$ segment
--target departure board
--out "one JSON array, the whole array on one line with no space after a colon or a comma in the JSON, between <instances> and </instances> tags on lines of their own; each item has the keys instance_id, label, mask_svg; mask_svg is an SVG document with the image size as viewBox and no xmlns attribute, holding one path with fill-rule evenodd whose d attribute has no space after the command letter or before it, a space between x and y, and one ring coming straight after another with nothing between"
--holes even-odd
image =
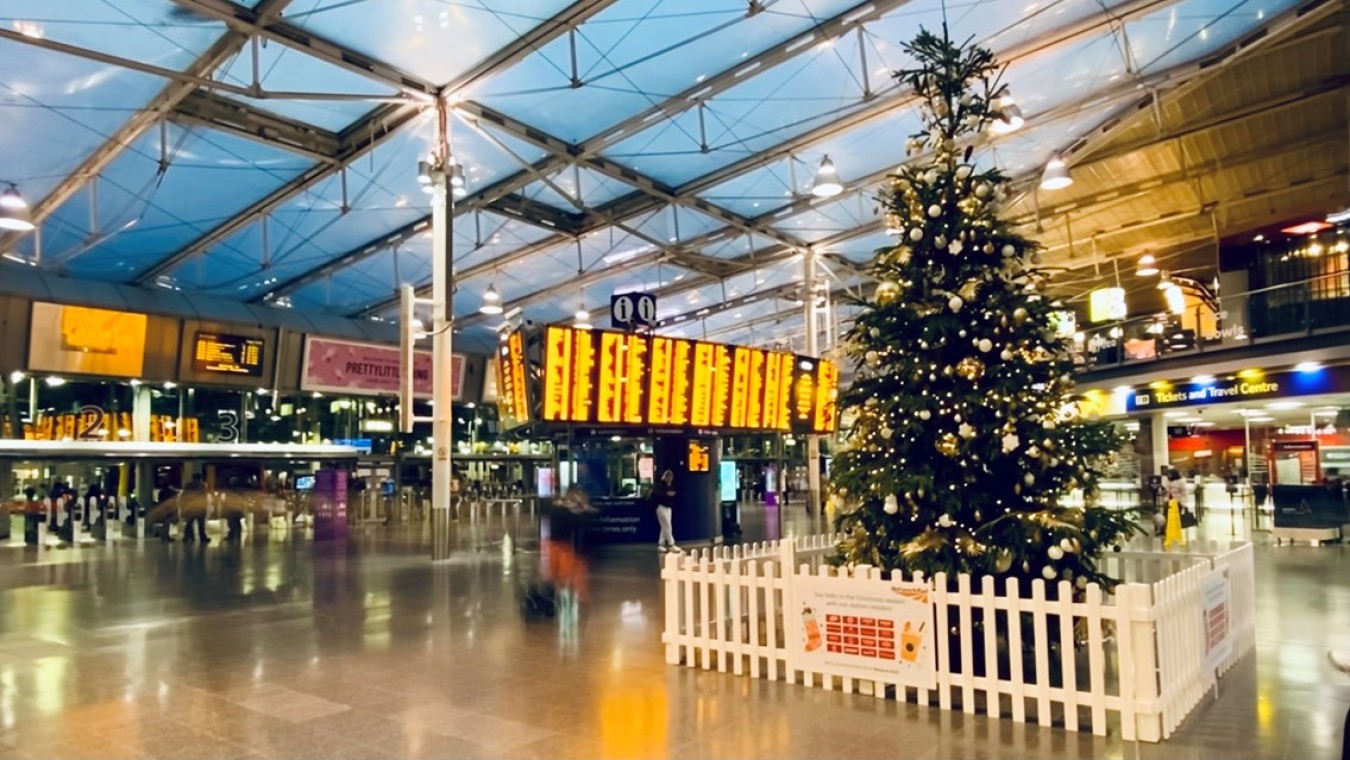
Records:
<instances>
[{"instance_id":1,"label":"departure board","mask_svg":"<svg viewBox=\"0 0 1350 760\"><path fill-rule=\"evenodd\" d=\"M543 351L542 421L604 425L827 433L835 430L838 371L830 362L755 348L676 338L557 326L545 329Z\"/></svg>"},{"instance_id":2,"label":"departure board","mask_svg":"<svg viewBox=\"0 0 1350 760\"><path fill-rule=\"evenodd\" d=\"M263 370L263 353L265 342L262 338L211 332L196 332L193 353L193 368L199 372L261 377Z\"/></svg>"},{"instance_id":3,"label":"departure board","mask_svg":"<svg viewBox=\"0 0 1350 760\"><path fill-rule=\"evenodd\" d=\"M523 335L517 331L510 334L505 342L499 346L496 365L498 388L498 404L499 416L504 427L509 429L529 421L530 412L525 382L526 376L526 366ZM545 409L549 408L549 400L546 396ZM566 388L567 379L563 379L562 387ZM547 364L559 364L551 359Z\"/></svg>"}]
</instances>

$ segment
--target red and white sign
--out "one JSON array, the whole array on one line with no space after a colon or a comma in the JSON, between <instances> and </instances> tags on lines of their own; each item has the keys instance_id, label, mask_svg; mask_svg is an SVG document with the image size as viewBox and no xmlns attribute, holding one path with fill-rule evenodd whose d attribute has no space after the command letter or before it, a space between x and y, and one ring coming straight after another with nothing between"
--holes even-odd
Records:
<instances>
[{"instance_id":1,"label":"red and white sign","mask_svg":"<svg viewBox=\"0 0 1350 760\"><path fill-rule=\"evenodd\" d=\"M303 390L336 393L398 396L401 370L399 349L394 346L312 337L306 339L303 369L300 386ZM432 396L433 365L431 351L417 351L414 357L414 395L427 398ZM461 396L466 357L459 354L452 354L452 399L459 400Z\"/></svg>"}]
</instances>

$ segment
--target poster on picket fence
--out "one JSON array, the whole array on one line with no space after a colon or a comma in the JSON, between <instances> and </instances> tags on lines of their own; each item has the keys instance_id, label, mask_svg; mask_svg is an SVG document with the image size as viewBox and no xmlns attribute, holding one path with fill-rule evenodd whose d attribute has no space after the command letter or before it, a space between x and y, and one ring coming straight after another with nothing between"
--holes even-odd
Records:
<instances>
[{"instance_id":1,"label":"poster on picket fence","mask_svg":"<svg viewBox=\"0 0 1350 760\"><path fill-rule=\"evenodd\" d=\"M1201 583L1202 630L1205 637L1205 662L1208 670L1215 670L1232 655L1233 647L1231 628L1231 584L1227 569L1210 572Z\"/></svg>"},{"instance_id":2,"label":"poster on picket fence","mask_svg":"<svg viewBox=\"0 0 1350 760\"><path fill-rule=\"evenodd\" d=\"M936 688L936 658L933 613L928 584L800 575L793 578L793 608L787 611L793 669L893 683L920 688Z\"/></svg>"}]
</instances>

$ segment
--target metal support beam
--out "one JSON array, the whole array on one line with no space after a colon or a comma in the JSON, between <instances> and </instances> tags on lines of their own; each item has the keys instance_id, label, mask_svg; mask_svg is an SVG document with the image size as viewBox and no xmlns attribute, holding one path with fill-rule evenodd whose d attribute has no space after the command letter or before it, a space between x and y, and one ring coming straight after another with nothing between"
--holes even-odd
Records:
<instances>
[{"instance_id":1,"label":"metal support beam","mask_svg":"<svg viewBox=\"0 0 1350 760\"><path fill-rule=\"evenodd\" d=\"M808 247L803 256L803 318L806 326L805 351L809 357L820 358L818 308L816 287L817 275L816 252L814 247ZM820 514L821 496L821 477L820 444L819 436L812 434L806 437L806 451L808 490L807 512L813 520Z\"/></svg>"},{"instance_id":2,"label":"metal support beam","mask_svg":"<svg viewBox=\"0 0 1350 760\"><path fill-rule=\"evenodd\" d=\"M346 130L339 136L339 146L334 162L316 165L252 204L247 208L143 271L136 278L137 284L147 284L162 275L167 275L179 264L206 250L248 226L256 219L278 207L329 177L336 168L346 165L366 154L390 138L397 130L417 117L422 110L420 106L401 104L381 106L357 125Z\"/></svg>"},{"instance_id":3,"label":"metal support beam","mask_svg":"<svg viewBox=\"0 0 1350 760\"><path fill-rule=\"evenodd\" d=\"M338 134L298 121L259 110L243 102L229 99L205 90L198 90L191 93L178 104L170 116L170 120L184 124L208 127L290 151L319 162L334 162L339 148Z\"/></svg>"},{"instance_id":4,"label":"metal support beam","mask_svg":"<svg viewBox=\"0 0 1350 760\"><path fill-rule=\"evenodd\" d=\"M39 225L82 188L86 182L99 174L117 158L125 147L132 145L160 119L162 115L175 107L195 89L195 85L178 81L171 81L144 106L133 114L98 148L86 158L43 198L31 205L32 217L35 224ZM197 77L207 77L241 50L247 40L247 35L231 32L223 35L200 56L183 70L184 74ZM278 16L292 0L261 0L253 11L259 19L269 20ZM0 239L0 249L8 248L9 239Z\"/></svg>"}]
</instances>

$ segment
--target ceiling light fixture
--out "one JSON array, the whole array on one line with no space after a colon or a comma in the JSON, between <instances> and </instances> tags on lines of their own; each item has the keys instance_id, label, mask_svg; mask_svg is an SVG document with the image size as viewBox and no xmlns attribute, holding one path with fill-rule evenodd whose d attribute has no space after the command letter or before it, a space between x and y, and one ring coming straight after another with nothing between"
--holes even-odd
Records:
<instances>
[{"instance_id":1,"label":"ceiling light fixture","mask_svg":"<svg viewBox=\"0 0 1350 760\"><path fill-rule=\"evenodd\" d=\"M1067 166L1058 152L1057 152L1052 154L1044 169L1040 185L1041 189L1048 190L1056 190L1066 188L1074 183Z\"/></svg>"},{"instance_id":2,"label":"ceiling light fixture","mask_svg":"<svg viewBox=\"0 0 1350 760\"><path fill-rule=\"evenodd\" d=\"M995 100L995 117L990 126L991 131L998 134L1008 134L1016 131L1024 125L1025 121L1023 113L1007 89L1004 89L1003 94Z\"/></svg>"},{"instance_id":3,"label":"ceiling light fixture","mask_svg":"<svg viewBox=\"0 0 1350 760\"><path fill-rule=\"evenodd\" d=\"M1155 257L1150 253L1145 252L1138 260L1136 270L1136 275L1142 277L1146 277L1158 275L1159 271Z\"/></svg>"},{"instance_id":4,"label":"ceiling light fixture","mask_svg":"<svg viewBox=\"0 0 1350 760\"><path fill-rule=\"evenodd\" d=\"M0 194L0 229L21 232L29 232L35 228L32 218L31 210L15 186L11 185Z\"/></svg>"},{"instance_id":5,"label":"ceiling light fixture","mask_svg":"<svg viewBox=\"0 0 1350 760\"><path fill-rule=\"evenodd\" d=\"M577 310L574 316L574 327L582 329L591 329L592 325L590 321L590 312L583 306Z\"/></svg>"},{"instance_id":6,"label":"ceiling light fixture","mask_svg":"<svg viewBox=\"0 0 1350 760\"><path fill-rule=\"evenodd\" d=\"M839 182L836 168L827 154L823 159L814 178L811 188L811 194L817 197L826 198L835 196L843 192L843 185Z\"/></svg>"},{"instance_id":7,"label":"ceiling light fixture","mask_svg":"<svg viewBox=\"0 0 1350 760\"><path fill-rule=\"evenodd\" d=\"M488 288L483 295L479 312L486 315L497 315L502 313L503 309L499 292L495 288L495 284L490 284Z\"/></svg>"}]
</instances>

